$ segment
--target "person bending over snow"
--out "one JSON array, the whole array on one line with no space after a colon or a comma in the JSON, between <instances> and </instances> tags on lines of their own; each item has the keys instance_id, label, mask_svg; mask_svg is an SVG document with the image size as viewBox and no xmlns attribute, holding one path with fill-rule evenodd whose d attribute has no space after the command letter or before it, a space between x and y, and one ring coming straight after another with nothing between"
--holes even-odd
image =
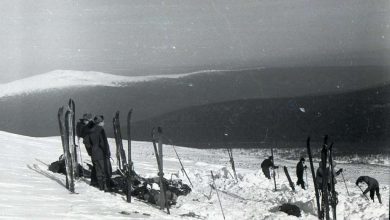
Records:
<instances>
[{"instance_id":1,"label":"person bending over snow","mask_svg":"<svg viewBox=\"0 0 390 220\"><path fill-rule=\"evenodd\" d=\"M374 201L375 191L377 196L377 197L380 204L382 204L381 197L379 191L379 185L378 181L374 178L367 176L361 176L357 179L356 184L358 187L359 185L359 183L364 182L368 185L367 189L363 192L364 196L369 190L370 192L370 198Z\"/></svg>"}]
</instances>

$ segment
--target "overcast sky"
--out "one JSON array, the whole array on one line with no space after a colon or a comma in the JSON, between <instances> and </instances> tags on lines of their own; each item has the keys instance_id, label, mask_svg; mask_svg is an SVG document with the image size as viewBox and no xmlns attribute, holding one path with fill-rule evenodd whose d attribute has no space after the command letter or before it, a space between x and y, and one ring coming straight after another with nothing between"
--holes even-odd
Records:
<instances>
[{"instance_id":1,"label":"overcast sky","mask_svg":"<svg viewBox=\"0 0 390 220\"><path fill-rule=\"evenodd\" d=\"M202 1L182 0L173 1L119 0L112 1L102 0L78 1L60 0L1 0L0 5L1 18L0 23L0 83L57 69L90 70L125 75L137 75L184 72L205 69L235 69L257 67L287 66L346 65L389 65L390 37L390 0L375 1L361 0L254 0L238 1L206 0Z\"/></svg>"}]
</instances>

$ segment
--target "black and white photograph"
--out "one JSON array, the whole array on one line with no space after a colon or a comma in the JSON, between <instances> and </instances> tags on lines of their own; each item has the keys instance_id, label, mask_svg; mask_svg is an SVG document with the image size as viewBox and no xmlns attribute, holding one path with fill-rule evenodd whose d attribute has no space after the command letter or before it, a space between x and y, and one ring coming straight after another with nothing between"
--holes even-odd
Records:
<instances>
[{"instance_id":1,"label":"black and white photograph","mask_svg":"<svg viewBox=\"0 0 390 220\"><path fill-rule=\"evenodd\" d=\"M358 219L377 220L389 219L390 192L390 0L208 0L202 1L172 0L1 0L0 8L0 219L123 219L280 220L285 219L354 220Z\"/></svg>"}]
</instances>

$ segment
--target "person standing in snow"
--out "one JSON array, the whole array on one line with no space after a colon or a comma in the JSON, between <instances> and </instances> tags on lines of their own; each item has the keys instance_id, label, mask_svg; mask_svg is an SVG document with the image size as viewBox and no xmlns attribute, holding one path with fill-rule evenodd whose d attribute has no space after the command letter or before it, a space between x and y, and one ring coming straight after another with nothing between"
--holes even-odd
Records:
<instances>
[{"instance_id":1,"label":"person standing in snow","mask_svg":"<svg viewBox=\"0 0 390 220\"><path fill-rule=\"evenodd\" d=\"M305 183L303 177L304 172L307 168L308 167L304 164L305 162L305 158L302 157L298 163L297 162L296 171L297 179L298 179L296 184L301 186L303 188L301 189L306 189L305 187Z\"/></svg>"},{"instance_id":2,"label":"person standing in snow","mask_svg":"<svg viewBox=\"0 0 390 220\"><path fill-rule=\"evenodd\" d=\"M316 182L318 189L322 189L322 183L324 175L323 171L322 162L319 162L319 166L316 172ZM331 188L331 180L330 176L331 170L330 172L330 167L328 166L325 171L328 178L328 183L327 183L329 191ZM336 184L337 182L335 177L336 177L339 175L343 172L343 169L341 167L338 171L333 173L334 179L334 183ZM337 164L335 163L337 162L333 161L333 167L335 168Z\"/></svg>"},{"instance_id":3,"label":"person standing in snow","mask_svg":"<svg viewBox=\"0 0 390 220\"><path fill-rule=\"evenodd\" d=\"M94 118L94 122L95 126L90 130L89 139L91 143L91 154L93 166L95 167L97 180L98 184L100 190L109 191L111 188L111 180L112 170L110 160L110 150L106 134L104 128L103 129L104 123L104 117L101 115Z\"/></svg>"},{"instance_id":4,"label":"person standing in snow","mask_svg":"<svg viewBox=\"0 0 390 220\"><path fill-rule=\"evenodd\" d=\"M91 146L89 142L88 138L84 138L89 134L90 129L94 126L93 120L93 117L91 113L85 113L81 119L80 118L78 123L77 121L76 128L76 133L79 142L80 138L83 138L83 142L89 155L91 155Z\"/></svg>"},{"instance_id":5,"label":"person standing in snow","mask_svg":"<svg viewBox=\"0 0 390 220\"><path fill-rule=\"evenodd\" d=\"M275 166L273 161L273 157L271 156L269 156L269 158L264 160L261 164L261 167L264 174L268 179L271 179L270 172L270 168L271 168L275 169L279 167L277 166Z\"/></svg>"},{"instance_id":6,"label":"person standing in snow","mask_svg":"<svg viewBox=\"0 0 390 220\"><path fill-rule=\"evenodd\" d=\"M91 113L85 113L81 119L79 121L76 126L76 134L78 138L78 143L81 137L82 139L83 137L83 143L89 156L91 156L92 152L91 153L92 148L89 136L91 130L94 126L93 117ZM97 186L97 180L95 167L92 164L91 169L91 181L90 185L93 186Z\"/></svg>"},{"instance_id":7,"label":"person standing in snow","mask_svg":"<svg viewBox=\"0 0 390 220\"><path fill-rule=\"evenodd\" d=\"M374 178L367 176L361 176L357 179L356 184L358 187L359 185L359 183L364 182L366 183L368 187L367 188L363 193L365 195L369 190L370 192L370 197L374 203L375 192L376 193L379 203L382 204L381 197L379 191L379 185L378 181Z\"/></svg>"}]
</instances>

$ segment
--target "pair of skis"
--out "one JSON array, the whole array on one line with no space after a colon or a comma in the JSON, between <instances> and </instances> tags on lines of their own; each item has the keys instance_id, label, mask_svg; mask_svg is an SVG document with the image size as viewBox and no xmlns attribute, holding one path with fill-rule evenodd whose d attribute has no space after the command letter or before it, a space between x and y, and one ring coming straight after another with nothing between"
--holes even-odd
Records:
<instances>
[{"instance_id":1,"label":"pair of skis","mask_svg":"<svg viewBox=\"0 0 390 220\"><path fill-rule=\"evenodd\" d=\"M75 193L75 177L78 177L78 169L77 156L76 158L77 153L75 141L75 106L74 102L71 98L68 105L59 108L58 113L59 130L60 132L64 155L66 170L66 187L71 193Z\"/></svg>"},{"instance_id":2,"label":"pair of skis","mask_svg":"<svg viewBox=\"0 0 390 220\"><path fill-rule=\"evenodd\" d=\"M330 212L329 203L329 197L330 199L330 204L332 208L332 215L334 220L337 218L336 213L336 207L338 202L337 195L335 188L335 184L334 167L332 151L333 143L328 147L328 136L326 135L323 142L321 153L321 161L322 167L318 168L322 170L322 185L318 186L316 183L316 175L315 175L313 162L310 144L310 137L308 137L307 142L307 148L313 180L313 184L315 189L315 193L317 206L318 218L320 219L324 219L324 216L327 220L331 219L330 218L329 210ZM330 192L328 189L328 182L330 182ZM330 171L327 166L327 162L330 165ZM320 201L320 197L319 192L321 192L321 204Z\"/></svg>"},{"instance_id":3,"label":"pair of skis","mask_svg":"<svg viewBox=\"0 0 390 220\"><path fill-rule=\"evenodd\" d=\"M167 204L166 193L166 187L164 182L163 163L163 147L162 138L163 138L162 131L162 127L152 128L152 135L151 133L153 145L156 158L159 172L158 172L160 187L160 196L159 200L160 204L160 209L162 210L167 209L167 213L170 214L169 205ZM158 141L158 149L157 146L156 141L157 143Z\"/></svg>"},{"instance_id":4,"label":"pair of skis","mask_svg":"<svg viewBox=\"0 0 390 220\"><path fill-rule=\"evenodd\" d=\"M122 175L126 176L127 186L127 191L126 198L127 202L131 203L131 190L132 190L131 186L132 176L134 172L133 164L131 156L131 130L130 126L131 122L132 109L129 110L127 117L127 126L128 148L128 154L127 159L129 160L126 160L126 154L124 150L123 145L121 131L119 116L120 112L118 110L115 114L113 120L113 124L114 134L116 145L116 154L118 169Z\"/></svg>"}]
</instances>

